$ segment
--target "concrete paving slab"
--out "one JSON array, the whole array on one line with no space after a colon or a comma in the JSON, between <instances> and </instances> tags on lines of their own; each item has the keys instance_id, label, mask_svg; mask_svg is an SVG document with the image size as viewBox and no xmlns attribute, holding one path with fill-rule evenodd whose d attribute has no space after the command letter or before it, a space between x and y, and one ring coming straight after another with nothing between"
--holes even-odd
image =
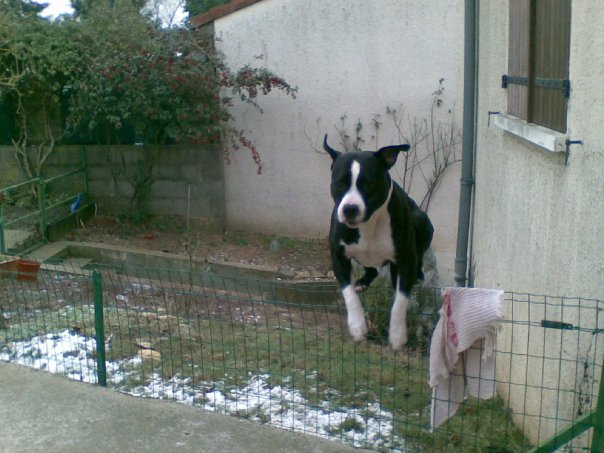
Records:
<instances>
[{"instance_id":1,"label":"concrete paving slab","mask_svg":"<svg viewBox=\"0 0 604 453\"><path fill-rule=\"evenodd\" d=\"M362 451L352 447L337 443L187 406L174 402L131 397L105 388L73 381L47 373L0 361L0 452L59 452L63 453L97 451L142 452L190 452L253 453L321 452L348 453Z\"/></svg>"},{"instance_id":2,"label":"concrete paving slab","mask_svg":"<svg viewBox=\"0 0 604 453\"><path fill-rule=\"evenodd\" d=\"M53 243L45 244L38 248L30 252L26 257L29 259L36 260L42 262L58 254L65 248L65 244L61 242L55 242Z\"/></svg>"}]
</instances>

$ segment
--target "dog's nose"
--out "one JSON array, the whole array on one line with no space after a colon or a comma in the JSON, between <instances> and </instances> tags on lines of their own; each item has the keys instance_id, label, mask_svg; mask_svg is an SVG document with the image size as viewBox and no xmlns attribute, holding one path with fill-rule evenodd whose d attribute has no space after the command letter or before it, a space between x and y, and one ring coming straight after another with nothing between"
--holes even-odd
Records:
<instances>
[{"instance_id":1,"label":"dog's nose","mask_svg":"<svg viewBox=\"0 0 604 453\"><path fill-rule=\"evenodd\" d=\"M342 211L344 215L347 220L355 220L359 213L359 207L356 205L350 204L348 204L343 207Z\"/></svg>"}]
</instances>

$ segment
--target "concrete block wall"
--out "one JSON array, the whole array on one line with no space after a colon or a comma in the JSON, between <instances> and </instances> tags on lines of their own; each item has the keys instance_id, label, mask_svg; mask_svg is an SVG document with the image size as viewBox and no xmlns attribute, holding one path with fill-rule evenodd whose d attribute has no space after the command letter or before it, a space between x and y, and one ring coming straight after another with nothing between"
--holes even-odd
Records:
<instances>
[{"instance_id":1,"label":"concrete block wall","mask_svg":"<svg viewBox=\"0 0 604 453\"><path fill-rule=\"evenodd\" d=\"M154 215L173 215L186 216L189 211L192 218L206 222L216 229L222 229L224 225L224 185L222 152L219 146L199 145L174 145L165 147L162 151L149 146L133 146L125 145L108 148L101 146L85 146L90 196L97 205L99 214L113 214L132 208L129 199L133 193L132 180L153 172L154 183L150 186L147 201L144 207L146 213ZM50 157L44 169L44 178L63 174L82 165L81 146L60 146ZM11 185L26 179L22 172L18 167L11 147L3 146L0 150L0 187ZM150 170L150 156L156 154L157 158L152 170Z\"/></svg>"}]
</instances>

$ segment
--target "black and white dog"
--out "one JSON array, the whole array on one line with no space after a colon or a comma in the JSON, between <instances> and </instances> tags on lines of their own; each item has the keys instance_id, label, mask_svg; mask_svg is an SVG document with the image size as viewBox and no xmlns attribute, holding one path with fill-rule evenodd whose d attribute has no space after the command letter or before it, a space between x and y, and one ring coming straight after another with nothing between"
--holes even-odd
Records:
<instances>
[{"instance_id":1,"label":"black and white dog","mask_svg":"<svg viewBox=\"0 0 604 453\"><path fill-rule=\"evenodd\" d=\"M430 245L433 234L433 227L428 217L391 177L388 172L396 162L399 152L409 150L409 144L384 147L375 152L339 152L329 146L325 135L324 148L332 158L331 194L335 204L331 220L330 245L333 268L344 297L348 315L348 326L354 341L363 341L367 333L367 324L359 293L367 289L378 274L377 268L389 264L395 296L390 318L389 341L394 350L400 350L407 342L406 314L411 291L417 279L423 279L423 255ZM353 284L351 280L352 266L350 259L354 259L364 267L365 275Z\"/></svg>"}]
</instances>

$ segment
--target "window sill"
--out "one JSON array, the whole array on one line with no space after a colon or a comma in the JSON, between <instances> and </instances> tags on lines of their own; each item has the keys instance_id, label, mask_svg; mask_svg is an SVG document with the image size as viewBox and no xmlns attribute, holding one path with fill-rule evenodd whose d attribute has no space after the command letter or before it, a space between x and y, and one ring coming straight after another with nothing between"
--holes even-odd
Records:
<instances>
[{"instance_id":1,"label":"window sill","mask_svg":"<svg viewBox=\"0 0 604 453\"><path fill-rule=\"evenodd\" d=\"M494 120L494 124L498 127L533 144L551 152L566 152L566 141L567 137L562 133L534 124L528 123L524 120L503 113L495 116Z\"/></svg>"}]
</instances>

